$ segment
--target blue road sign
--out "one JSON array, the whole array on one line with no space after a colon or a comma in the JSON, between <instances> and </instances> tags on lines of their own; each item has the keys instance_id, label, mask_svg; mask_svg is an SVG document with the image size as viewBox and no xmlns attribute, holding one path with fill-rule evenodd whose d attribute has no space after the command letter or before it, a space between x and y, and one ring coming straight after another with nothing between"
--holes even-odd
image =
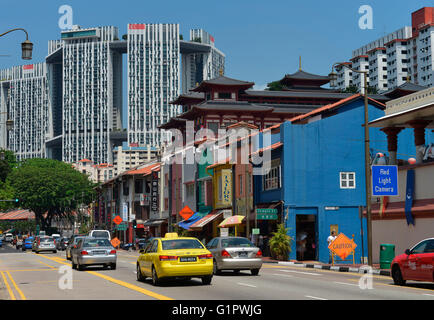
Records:
<instances>
[{"instance_id":1,"label":"blue road sign","mask_svg":"<svg viewBox=\"0 0 434 320\"><path fill-rule=\"evenodd\" d=\"M398 196L398 171L396 165L374 165L370 168L372 168L372 196Z\"/></svg>"}]
</instances>

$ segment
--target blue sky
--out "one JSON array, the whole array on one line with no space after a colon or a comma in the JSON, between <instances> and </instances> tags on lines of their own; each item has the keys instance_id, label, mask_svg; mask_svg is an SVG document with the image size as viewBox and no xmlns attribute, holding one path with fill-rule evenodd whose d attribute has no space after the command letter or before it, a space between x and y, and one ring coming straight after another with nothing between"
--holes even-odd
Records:
<instances>
[{"instance_id":1,"label":"blue sky","mask_svg":"<svg viewBox=\"0 0 434 320\"><path fill-rule=\"evenodd\" d=\"M126 33L127 23L179 23L181 34L188 40L190 28L203 28L214 36L216 46L226 54L226 76L255 82L257 88L262 88L269 82L280 79L286 74L296 72L298 68L299 56L302 55L302 69L308 72L326 75L330 72L331 64L338 61L347 61L351 56L351 51L383 35L394 31L406 25L411 25L411 12L425 6L433 6L433 1L385 0L331 0L327 1L311 0L296 1L292 0L220 0L216 1L176 0L157 1L153 0L104 0L24 0L2 1L0 12L0 33L14 27L24 27L30 33L30 39L34 44L33 62L42 62L47 53L47 40L60 38L58 21L61 16L58 12L60 6L66 4L73 8L73 23L86 27L109 25L118 26L121 35ZM0 68L29 63L20 59L20 44L24 39L24 33L16 32L0 38ZM358 23L360 16L358 10L361 5L370 5L373 10L373 30L360 30Z\"/></svg>"}]
</instances>

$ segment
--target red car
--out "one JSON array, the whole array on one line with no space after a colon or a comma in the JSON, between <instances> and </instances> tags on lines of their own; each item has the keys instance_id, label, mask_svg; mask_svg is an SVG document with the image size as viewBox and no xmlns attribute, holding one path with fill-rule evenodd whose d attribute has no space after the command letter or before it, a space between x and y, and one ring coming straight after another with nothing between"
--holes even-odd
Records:
<instances>
[{"instance_id":1,"label":"red car","mask_svg":"<svg viewBox=\"0 0 434 320\"><path fill-rule=\"evenodd\" d=\"M394 283L398 285L405 285L407 280L425 281L434 282L434 238L429 238L418 243L411 249L407 249L404 254L395 257L391 264L391 273Z\"/></svg>"}]
</instances>

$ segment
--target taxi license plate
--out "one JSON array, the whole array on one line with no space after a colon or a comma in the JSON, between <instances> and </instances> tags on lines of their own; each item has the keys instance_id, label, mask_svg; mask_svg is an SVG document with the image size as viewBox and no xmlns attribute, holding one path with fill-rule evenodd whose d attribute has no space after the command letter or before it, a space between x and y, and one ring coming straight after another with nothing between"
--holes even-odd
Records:
<instances>
[{"instance_id":1,"label":"taxi license plate","mask_svg":"<svg viewBox=\"0 0 434 320\"><path fill-rule=\"evenodd\" d=\"M197 258L195 257L180 257L180 262L196 262L197 260Z\"/></svg>"},{"instance_id":2,"label":"taxi license plate","mask_svg":"<svg viewBox=\"0 0 434 320\"><path fill-rule=\"evenodd\" d=\"M239 257L247 257L247 252L239 252L238 256L239 254Z\"/></svg>"},{"instance_id":3,"label":"taxi license plate","mask_svg":"<svg viewBox=\"0 0 434 320\"><path fill-rule=\"evenodd\" d=\"M96 255L102 255L106 254L106 251L93 251L93 254Z\"/></svg>"}]
</instances>

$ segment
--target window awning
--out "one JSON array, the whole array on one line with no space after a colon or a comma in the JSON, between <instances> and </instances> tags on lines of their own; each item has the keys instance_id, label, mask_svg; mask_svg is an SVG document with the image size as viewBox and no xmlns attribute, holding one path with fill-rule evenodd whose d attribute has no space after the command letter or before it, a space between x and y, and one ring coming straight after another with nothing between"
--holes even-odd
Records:
<instances>
[{"instance_id":1,"label":"window awning","mask_svg":"<svg viewBox=\"0 0 434 320\"><path fill-rule=\"evenodd\" d=\"M279 202L270 203L266 203L256 204L256 208L260 209L264 209L268 208L269 209L273 209L279 206L282 202L283 201L277 201Z\"/></svg>"},{"instance_id":2,"label":"window awning","mask_svg":"<svg viewBox=\"0 0 434 320\"><path fill-rule=\"evenodd\" d=\"M187 230L190 229L190 226L202 218L202 216L197 212L192 215L192 216L185 220L179 222L178 225L183 228Z\"/></svg>"},{"instance_id":3,"label":"window awning","mask_svg":"<svg viewBox=\"0 0 434 320\"><path fill-rule=\"evenodd\" d=\"M143 226L148 226L152 227L159 226L163 223L166 222L166 219L150 219L146 220L143 224Z\"/></svg>"},{"instance_id":4,"label":"window awning","mask_svg":"<svg viewBox=\"0 0 434 320\"><path fill-rule=\"evenodd\" d=\"M215 210L213 211L190 226L190 229L197 230L199 230L203 228L204 226L213 221L219 217L223 215L224 210Z\"/></svg>"}]
</instances>

